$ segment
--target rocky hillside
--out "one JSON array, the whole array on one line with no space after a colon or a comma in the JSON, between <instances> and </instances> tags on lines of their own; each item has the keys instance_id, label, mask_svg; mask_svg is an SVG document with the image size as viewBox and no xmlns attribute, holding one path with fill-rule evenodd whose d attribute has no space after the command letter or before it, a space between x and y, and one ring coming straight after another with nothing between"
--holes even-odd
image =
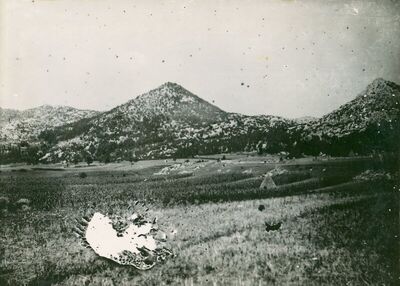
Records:
<instances>
[{"instance_id":1,"label":"rocky hillside","mask_svg":"<svg viewBox=\"0 0 400 286\"><path fill-rule=\"evenodd\" d=\"M2 127L14 120L18 119L19 117L21 112L17 110L9 109L5 109L0 107L0 127Z\"/></svg>"},{"instance_id":2,"label":"rocky hillside","mask_svg":"<svg viewBox=\"0 0 400 286\"><path fill-rule=\"evenodd\" d=\"M318 120L300 124L292 128L304 144L311 146L316 149L330 149L322 146L331 144L333 149L342 154L349 152L364 153L375 149L379 149L395 151L398 150L398 141L400 133L399 125L400 113L400 86L395 83L380 78L375 80L353 100L343 105L336 110L324 116Z\"/></svg>"},{"instance_id":3,"label":"rocky hillside","mask_svg":"<svg viewBox=\"0 0 400 286\"><path fill-rule=\"evenodd\" d=\"M175 83L167 83L107 112L97 113L85 111L59 111L51 107L41 107L35 111L25 111L27 119L6 119L21 116L10 111L4 112L1 121L7 128L2 127L2 134L14 135L10 130L17 130L15 140L32 136L40 139L42 146L40 150L32 151L37 159L46 162L97 160L105 162L120 160L125 160L184 157L225 152L254 151L261 153L274 153L285 152L292 156L300 156L304 154L316 155L322 153L334 155L369 154L375 151L383 151L397 152L400 140L399 107L400 87L396 84L378 78L353 100L319 119L308 118L297 120L290 120L275 116L249 116L233 113L228 113L207 102Z\"/></svg>"},{"instance_id":4,"label":"rocky hillside","mask_svg":"<svg viewBox=\"0 0 400 286\"><path fill-rule=\"evenodd\" d=\"M128 102L113 109L102 117L104 122L110 120L114 114L123 114L131 120L142 122L146 118L153 118L158 116L167 118L172 121L187 122L194 124L201 122L209 122L220 121L226 119L226 112L200 98L176 83L167 82L159 87Z\"/></svg>"},{"instance_id":5,"label":"rocky hillside","mask_svg":"<svg viewBox=\"0 0 400 286\"><path fill-rule=\"evenodd\" d=\"M257 143L272 131L276 133L282 133L292 122L279 117L269 116L262 116L254 117L228 113L207 102L175 83L166 83L157 88L107 112L99 114L89 119L84 119L74 123L56 128L52 131L42 133L41 138L48 141L55 139L57 143L44 159L55 160L79 161L89 156L102 161L112 161L120 159L184 157L199 154L205 154L234 151L239 151L246 148L255 149Z\"/></svg>"},{"instance_id":6,"label":"rocky hillside","mask_svg":"<svg viewBox=\"0 0 400 286\"><path fill-rule=\"evenodd\" d=\"M3 143L20 143L24 141L31 142L38 140L38 135L44 130L49 129L79 120L83 118L90 117L98 113L96 111L86 110L81 110L70 107L60 106L55 107L47 105L44 105L39 107L21 111L9 109L4 109L0 108L0 141Z\"/></svg>"},{"instance_id":7,"label":"rocky hillside","mask_svg":"<svg viewBox=\"0 0 400 286\"><path fill-rule=\"evenodd\" d=\"M292 120L299 124L311 123L311 122L319 120L318 119L317 117L307 116L302 116L304 117L299 117Z\"/></svg>"}]
</instances>

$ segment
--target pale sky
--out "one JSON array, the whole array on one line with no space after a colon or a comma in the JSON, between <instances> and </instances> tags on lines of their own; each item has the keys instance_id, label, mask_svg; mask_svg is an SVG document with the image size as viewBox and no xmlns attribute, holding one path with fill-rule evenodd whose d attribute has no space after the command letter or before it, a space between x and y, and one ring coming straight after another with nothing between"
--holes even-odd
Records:
<instances>
[{"instance_id":1,"label":"pale sky","mask_svg":"<svg viewBox=\"0 0 400 286\"><path fill-rule=\"evenodd\" d=\"M197 1L59 0L0 0L0 107L22 109L34 107L44 104L65 105L83 109L106 110L123 103L168 81L175 82L226 111L248 114L267 114L291 117L323 115L352 99L378 76L400 83L400 1L343 1L311 0L285 1L201 0Z\"/></svg>"}]
</instances>

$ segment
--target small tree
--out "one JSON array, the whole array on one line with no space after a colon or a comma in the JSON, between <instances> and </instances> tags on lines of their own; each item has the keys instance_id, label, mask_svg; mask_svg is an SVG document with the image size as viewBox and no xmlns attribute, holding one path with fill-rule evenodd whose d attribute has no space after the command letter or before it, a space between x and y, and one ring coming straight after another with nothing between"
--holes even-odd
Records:
<instances>
[{"instance_id":1,"label":"small tree","mask_svg":"<svg viewBox=\"0 0 400 286\"><path fill-rule=\"evenodd\" d=\"M88 175L84 172L80 172L79 175L80 178L86 178L87 176Z\"/></svg>"},{"instance_id":2,"label":"small tree","mask_svg":"<svg viewBox=\"0 0 400 286\"><path fill-rule=\"evenodd\" d=\"M80 154L75 153L74 155L73 153L72 160L73 164L77 165L81 160L80 156L78 155Z\"/></svg>"},{"instance_id":3,"label":"small tree","mask_svg":"<svg viewBox=\"0 0 400 286\"><path fill-rule=\"evenodd\" d=\"M88 165L89 166L92 162L93 164L93 159L91 155L87 155L86 158L86 162Z\"/></svg>"},{"instance_id":4,"label":"small tree","mask_svg":"<svg viewBox=\"0 0 400 286\"><path fill-rule=\"evenodd\" d=\"M129 152L128 159L133 166L134 162L137 162L138 160L135 154L135 152L131 152L130 154Z\"/></svg>"},{"instance_id":5,"label":"small tree","mask_svg":"<svg viewBox=\"0 0 400 286\"><path fill-rule=\"evenodd\" d=\"M95 154L96 150L95 146L92 144L90 144L89 149L88 149L90 154L93 155Z\"/></svg>"},{"instance_id":6,"label":"small tree","mask_svg":"<svg viewBox=\"0 0 400 286\"><path fill-rule=\"evenodd\" d=\"M261 141L258 141L260 142L256 145L257 153L260 155L264 154L263 153L263 145Z\"/></svg>"}]
</instances>

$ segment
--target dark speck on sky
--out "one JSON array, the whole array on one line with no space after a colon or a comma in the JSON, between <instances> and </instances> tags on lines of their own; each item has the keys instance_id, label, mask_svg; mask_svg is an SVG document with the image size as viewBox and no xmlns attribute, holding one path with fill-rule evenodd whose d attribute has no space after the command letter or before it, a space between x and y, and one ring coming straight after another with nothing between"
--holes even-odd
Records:
<instances>
[{"instance_id":1,"label":"dark speck on sky","mask_svg":"<svg viewBox=\"0 0 400 286\"><path fill-rule=\"evenodd\" d=\"M382 0L360 1L261 1L222 0L218 1L161 1L131 0L41 1L2 0L1 7L8 17L2 17L2 71L0 75L1 107L23 109L45 104L56 105L67 100L69 105L77 108L103 110L123 103L166 82L176 82L208 101L216 100L219 107L227 111L248 114L268 114L290 117L319 116L329 112L352 99L377 77L400 83L400 15L400 1ZM90 84L84 85L79 73L83 70L90 72ZM86 95L73 97L63 91L73 89L73 93ZM248 87L244 93L240 86Z\"/></svg>"}]
</instances>

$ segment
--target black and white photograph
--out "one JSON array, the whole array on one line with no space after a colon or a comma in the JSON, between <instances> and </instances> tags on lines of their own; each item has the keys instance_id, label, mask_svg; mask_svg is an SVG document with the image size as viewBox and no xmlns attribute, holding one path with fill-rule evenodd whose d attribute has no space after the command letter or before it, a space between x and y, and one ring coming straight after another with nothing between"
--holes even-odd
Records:
<instances>
[{"instance_id":1,"label":"black and white photograph","mask_svg":"<svg viewBox=\"0 0 400 286\"><path fill-rule=\"evenodd\" d=\"M226 285L249 286L274 285L400 285L400 0L0 0L0 286L70 286L192 285L209 286Z\"/></svg>"}]
</instances>

